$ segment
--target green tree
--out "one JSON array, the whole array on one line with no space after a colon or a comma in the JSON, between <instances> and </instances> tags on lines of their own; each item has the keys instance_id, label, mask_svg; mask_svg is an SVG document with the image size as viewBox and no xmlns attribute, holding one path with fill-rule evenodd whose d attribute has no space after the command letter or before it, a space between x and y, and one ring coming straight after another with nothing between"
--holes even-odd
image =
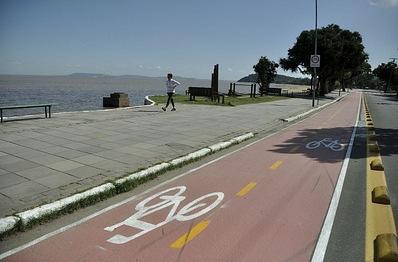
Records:
<instances>
[{"instance_id":1,"label":"green tree","mask_svg":"<svg viewBox=\"0 0 398 262\"><path fill-rule=\"evenodd\" d=\"M388 64L383 63L373 70L373 74L377 76L380 80L384 82L384 92L386 92L389 90L390 86L397 85L398 79L398 69L397 65L393 62L386 63Z\"/></svg>"},{"instance_id":2,"label":"green tree","mask_svg":"<svg viewBox=\"0 0 398 262\"><path fill-rule=\"evenodd\" d=\"M320 86L320 90L321 96L329 92L329 84L338 81L344 89L347 81L351 81L355 77L362 74L363 64L367 62L368 56L364 51L364 47L362 44L362 38L359 33L341 29L338 25L331 24L318 30L318 53L321 57L321 65L318 71ZM281 67L285 70L290 70L294 72L299 71L304 74L312 75L314 69L310 67L310 55L314 53L314 48L315 30L303 31L298 37L293 47L288 50L288 57L280 60Z\"/></svg>"},{"instance_id":3,"label":"green tree","mask_svg":"<svg viewBox=\"0 0 398 262\"><path fill-rule=\"evenodd\" d=\"M257 75L257 82L260 86L259 90L261 94L265 93L266 94L270 84L274 79L276 75L276 70L279 66L276 62L268 60L266 56L262 56L259 60L257 64L253 66L253 68Z\"/></svg>"}]
</instances>

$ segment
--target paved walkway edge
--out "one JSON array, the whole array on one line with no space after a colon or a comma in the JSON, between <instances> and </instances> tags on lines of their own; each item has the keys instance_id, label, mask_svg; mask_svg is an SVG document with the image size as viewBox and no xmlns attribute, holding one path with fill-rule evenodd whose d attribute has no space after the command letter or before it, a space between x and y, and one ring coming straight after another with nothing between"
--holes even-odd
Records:
<instances>
[{"instance_id":1,"label":"paved walkway edge","mask_svg":"<svg viewBox=\"0 0 398 262\"><path fill-rule=\"evenodd\" d=\"M149 96L145 96L144 101L144 106L152 106L156 104L154 101L149 98Z\"/></svg>"},{"instance_id":2,"label":"paved walkway edge","mask_svg":"<svg viewBox=\"0 0 398 262\"><path fill-rule=\"evenodd\" d=\"M250 132L227 141L221 142L185 155L185 156L174 159L169 162L156 165L138 172L133 173L125 177L116 180L93 188L85 191L56 201L52 203L47 204L10 216L0 219L0 238L14 231L23 230L40 221L55 215L64 210L68 210L72 206L78 205L83 202L95 203L98 198L100 200L119 193L125 192L132 188L131 185L135 183L139 183L141 179L148 178L152 176L171 169L177 168L185 164L199 159L212 153L242 142L255 136Z\"/></svg>"},{"instance_id":3,"label":"paved walkway edge","mask_svg":"<svg viewBox=\"0 0 398 262\"><path fill-rule=\"evenodd\" d=\"M339 101L343 98L349 94L347 93L342 96L330 102L320 106L312 109L303 113L289 118L283 119L282 120L282 121L287 122L291 122L303 117L304 117L321 109Z\"/></svg>"}]
</instances>

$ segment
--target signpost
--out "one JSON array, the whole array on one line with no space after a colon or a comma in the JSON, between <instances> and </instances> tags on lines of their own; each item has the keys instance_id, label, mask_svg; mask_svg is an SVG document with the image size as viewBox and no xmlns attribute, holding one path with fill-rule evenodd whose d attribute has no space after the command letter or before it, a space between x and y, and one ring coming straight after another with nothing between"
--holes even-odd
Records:
<instances>
[{"instance_id":1,"label":"signpost","mask_svg":"<svg viewBox=\"0 0 398 262\"><path fill-rule=\"evenodd\" d=\"M315 68L319 68L320 66L320 55L318 55L314 54L316 55L311 55L310 62L310 67Z\"/></svg>"},{"instance_id":2,"label":"signpost","mask_svg":"<svg viewBox=\"0 0 398 262\"><path fill-rule=\"evenodd\" d=\"M314 68L314 73L315 75L313 83L314 84L312 92L313 92L313 98L312 105L314 108L315 104L315 93L317 86L317 68L321 67L320 66L320 55L317 55L316 53L313 55L311 55L310 60L310 67L313 68Z\"/></svg>"}]
</instances>

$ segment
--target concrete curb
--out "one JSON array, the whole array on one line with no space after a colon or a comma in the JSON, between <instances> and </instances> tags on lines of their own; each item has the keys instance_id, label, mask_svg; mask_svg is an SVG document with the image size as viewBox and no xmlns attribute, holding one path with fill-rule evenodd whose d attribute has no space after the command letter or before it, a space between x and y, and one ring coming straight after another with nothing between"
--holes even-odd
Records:
<instances>
[{"instance_id":1,"label":"concrete curb","mask_svg":"<svg viewBox=\"0 0 398 262\"><path fill-rule=\"evenodd\" d=\"M16 227L20 220L20 218L18 217L13 216L10 216L0 219L0 235L5 233L8 232L12 231Z\"/></svg>"},{"instance_id":2,"label":"concrete curb","mask_svg":"<svg viewBox=\"0 0 398 262\"><path fill-rule=\"evenodd\" d=\"M232 145L237 144L254 137L254 133L250 132L227 141L221 142L188 154L184 156L174 159L169 162L156 165L116 180L85 191L56 201L52 203L43 205L17 214L0 219L0 237L15 230L21 229L19 227L20 225L22 230L37 221L44 218L58 213L66 209L71 205L79 203L90 198L96 197L109 192L116 191L116 189L134 181L140 179L165 171L170 168L175 168L185 163L196 160L212 153L228 147Z\"/></svg>"},{"instance_id":3,"label":"concrete curb","mask_svg":"<svg viewBox=\"0 0 398 262\"><path fill-rule=\"evenodd\" d=\"M163 170L164 170L171 166L170 165L169 163L163 163L156 165L143 170L132 174L120 179L117 180L113 183L120 186L129 181L131 181L144 177L154 174Z\"/></svg>"},{"instance_id":4,"label":"concrete curb","mask_svg":"<svg viewBox=\"0 0 398 262\"><path fill-rule=\"evenodd\" d=\"M224 149L232 145L232 142L228 141L226 142L221 142L213 145L208 148L213 152L216 152L220 150Z\"/></svg>"},{"instance_id":5,"label":"concrete curb","mask_svg":"<svg viewBox=\"0 0 398 262\"><path fill-rule=\"evenodd\" d=\"M349 94L347 93L342 96L330 102L320 106L316 108L314 108L308 111L303 113L289 118L283 119L282 120L282 121L287 122L291 122L308 115L312 113L322 109L330 105L339 101Z\"/></svg>"},{"instance_id":6,"label":"concrete curb","mask_svg":"<svg viewBox=\"0 0 398 262\"><path fill-rule=\"evenodd\" d=\"M65 208L69 205L76 203L82 200L87 198L96 196L102 193L107 192L116 188L112 183L107 183L102 185L74 195L59 200L52 203L43 205L27 211L21 212L15 215L20 218L23 226L25 226L34 221L43 217L60 211Z\"/></svg>"},{"instance_id":7,"label":"concrete curb","mask_svg":"<svg viewBox=\"0 0 398 262\"><path fill-rule=\"evenodd\" d=\"M175 159L170 162L171 166L178 166L186 162L187 162L198 159L211 153L211 149L207 148L204 148L199 150L188 154L182 157Z\"/></svg>"},{"instance_id":8,"label":"concrete curb","mask_svg":"<svg viewBox=\"0 0 398 262\"><path fill-rule=\"evenodd\" d=\"M144 101L144 106L151 106L155 105L155 102L148 97L150 96L145 96Z\"/></svg>"}]
</instances>

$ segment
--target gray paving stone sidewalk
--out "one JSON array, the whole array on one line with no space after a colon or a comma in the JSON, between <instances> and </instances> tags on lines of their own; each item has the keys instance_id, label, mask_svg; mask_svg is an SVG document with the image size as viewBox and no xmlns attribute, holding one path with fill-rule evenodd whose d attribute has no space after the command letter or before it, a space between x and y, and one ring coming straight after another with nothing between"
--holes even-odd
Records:
<instances>
[{"instance_id":1,"label":"gray paving stone sidewalk","mask_svg":"<svg viewBox=\"0 0 398 262\"><path fill-rule=\"evenodd\" d=\"M159 106L105 111L62 113L54 114L51 119L35 119L5 122L0 125L0 217L13 214L87 189L140 169L181 156L206 146L249 132L265 131L281 124L280 119L296 115L311 109L311 100L295 98L268 103L245 105L237 107L199 106L177 104L177 112L163 112ZM328 99L322 99L319 104L324 104L337 97L337 93L332 93Z\"/></svg>"}]
</instances>

